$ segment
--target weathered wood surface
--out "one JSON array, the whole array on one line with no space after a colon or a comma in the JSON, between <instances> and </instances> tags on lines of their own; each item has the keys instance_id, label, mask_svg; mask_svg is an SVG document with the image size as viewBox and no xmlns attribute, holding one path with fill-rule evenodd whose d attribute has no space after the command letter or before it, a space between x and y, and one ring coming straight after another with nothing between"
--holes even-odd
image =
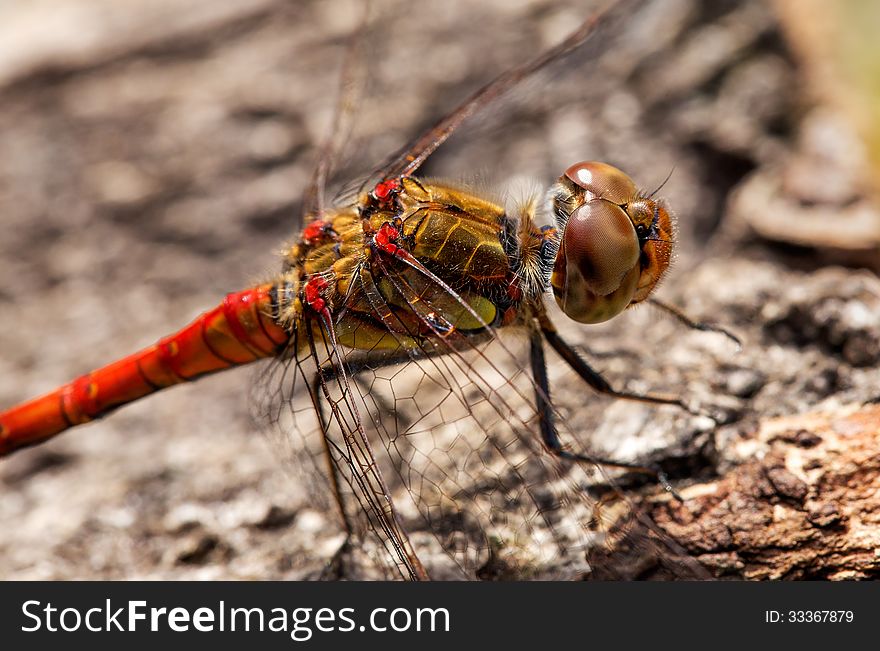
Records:
<instances>
[{"instance_id":1,"label":"weathered wood surface","mask_svg":"<svg viewBox=\"0 0 880 651\"><path fill-rule=\"evenodd\" d=\"M426 173L454 177L483 174L501 185L519 173L547 184L576 159L609 159L652 188L675 168L663 191L679 214L679 258L660 295L699 318L727 325L745 340L740 353L717 335L690 332L645 307L601 327L567 329L610 380L631 389L676 392L723 415L721 426L679 412L593 398L574 382L560 381L553 398L586 442L620 457L656 460L668 468L686 503L646 497L651 517L719 576L752 578L863 578L877 575L878 408L856 406L880 395L880 285L876 276L880 219L858 175L860 150L845 121L811 99L766 3L667 0L649 8L610 54L519 96L495 117L457 136L432 159ZM21 400L155 340L234 290L275 270L279 244L292 236L300 196L330 115L346 33L357 23L357 3L214 0L187 2L38 1L3 5L0 15L0 404ZM296 477L288 477L247 415L248 372L243 371L172 390L0 464L0 576L7 578L283 578L316 576L342 539L332 516L310 509ZM474 88L536 48L558 39L581 13L580 2L498 2L433 4L417 11L404 2L390 7L365 58L371 77L349 172L367 169Z\"/></svg>"}]
</instances>

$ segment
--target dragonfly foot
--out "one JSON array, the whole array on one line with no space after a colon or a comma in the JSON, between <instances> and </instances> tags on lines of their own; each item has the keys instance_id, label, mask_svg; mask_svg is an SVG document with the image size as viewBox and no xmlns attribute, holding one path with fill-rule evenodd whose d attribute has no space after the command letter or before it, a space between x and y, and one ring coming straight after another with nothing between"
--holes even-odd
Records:
<instances>
[{"instance_id":1,"label":"dragonfly foot","mask_svg":"<svg viewBox=\"0 0 880 651\"><path fill-rule=\"evenodd\" d=\"M743 348L743 344L741 339L730 331L723 327L713 324L697 321L691 318L680 309L655 298L649 298L648 302L670 315L688 328L695 330L720 334L733 343L736 347L736 353L741 352Z\"/></svg>"},{"instance_id":2,"label":"dragonfly foot","mask_svg":"<svg viewBox=\"0 0 880 651\"><path fill-rule=\"evenodd\" d=\"M667 493L675 500L680 503L684 503L684 499L671 484L667 475L663 470L658 467L655 467L655 474L658 482Z\"/></svg>"},{"instance_id":3,"label":"dragonfly foot","mask_svg":"<svg viewBox=\"0 0 880 651\"><path fill-rule=\"evenodd\" d=\"M653 464L643 465L606 459L580 454L574 453L564 450L560 450L556 452L559 457L576 461L590 463L594 465L618 468L629 471L653 476L661 487L677 501L683 503L684 499L675 489L671 484L667 474L658 464Z\"/></svg>"}]
</instances>

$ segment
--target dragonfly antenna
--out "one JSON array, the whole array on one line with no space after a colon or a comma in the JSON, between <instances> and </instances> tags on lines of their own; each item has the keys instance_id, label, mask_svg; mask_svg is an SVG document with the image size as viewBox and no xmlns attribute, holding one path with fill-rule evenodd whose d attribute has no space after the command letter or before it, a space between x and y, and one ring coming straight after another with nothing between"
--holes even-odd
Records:
<instances>
[{"instance_id":1,"label":"dragonfly antenna","mask_svg":"<svg viewBox=\"0 0 880 651\"><path fill-rule=\"evenodd\" d=\"M675 170L675 166L674 164L665 178L658 187L649 194L647 196L649 199L654 197L654 195L662 189L669 180Z\"/></svg>"}]
</instances>

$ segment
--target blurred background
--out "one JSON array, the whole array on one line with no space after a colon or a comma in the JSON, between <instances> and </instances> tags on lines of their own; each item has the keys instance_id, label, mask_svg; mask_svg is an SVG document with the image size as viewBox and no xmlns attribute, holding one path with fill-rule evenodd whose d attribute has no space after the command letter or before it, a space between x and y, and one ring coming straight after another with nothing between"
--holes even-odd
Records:
<instances>
[{"instance_id":1,"label":"blurred background","mask_svg":"<svg viewBox=\"0 0 880 651\"><path fill-rule=\"evenodd\" d=\"M880 52L871 29L880 23L877 2L655 0L626 11L598 40L537 77L456 134L425 164L423 175L470 180L489 188L546 186L575 160L603 159L628 171L643 188L661 188L678 217L679 255L659 295L698 318L728 326L745 341L740 353L718 336L689 331L645 307L603 326L570 330L611 380L631 389L682 393L724 411L723 426L715 428L673 412L591 398L586 410L582 389L560 387L556 401L613 453L673 456L693 491L687 514L661 510L654 517L720 574L753 578L860 578L875 573L880 470L874 454L880 411L863 403L880 398L880 134ZM236 290L276 273L280 248L297 235L301 195L331 121L345 49L362 18L362 3L272 0L37 0L0 6L0 406L12 405L153 342ZM247 413L251 373L240 369L154 396L100 422L0 462L0 578L298 578L316 575L343 538L333 516L313 510ZM489 79L563 38L589 11L590 3L538 0L481 2L376 2L358 65L365 89L334 189L362 175ZM754 516L735 533L717 534L710 525L738 498ZM780 558L758 534L776 525L805 551Z\"/></svg>"}]
</instances>

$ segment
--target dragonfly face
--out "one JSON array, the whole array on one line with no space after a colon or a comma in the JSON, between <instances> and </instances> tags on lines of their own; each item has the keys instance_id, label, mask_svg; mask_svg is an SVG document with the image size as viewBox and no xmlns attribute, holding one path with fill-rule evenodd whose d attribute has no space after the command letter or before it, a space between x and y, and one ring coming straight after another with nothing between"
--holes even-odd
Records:
<instances>
[{"instance_id":1,"label":"dragonfly face","mask_svg":"<svg viewBox=\"0 0 880 651\"><path fill-rule=\"evenodd\" d=\"M569 167L551 191L554 213L561 233L560 244L550 281L557 301L568 317L582 323L599 323L614 317L630 305L643 300L651 293L668 267L672 250L672 223L669 211L659 202L641 195L630 177L613 166L598 162L581 162Z\"/></svg>"}]
</instances>

